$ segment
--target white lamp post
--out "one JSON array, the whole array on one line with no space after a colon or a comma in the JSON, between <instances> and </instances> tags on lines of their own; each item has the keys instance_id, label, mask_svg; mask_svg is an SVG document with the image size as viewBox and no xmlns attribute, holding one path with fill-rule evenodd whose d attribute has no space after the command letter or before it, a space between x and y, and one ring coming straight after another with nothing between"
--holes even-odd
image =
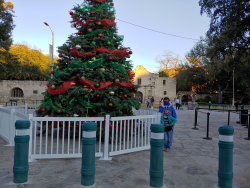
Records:
<instances>
[{"instance_id":1,"label":"white lamp post","mask_svg":"<svg viewBox=\"0 0 250 188\"><path fill-rule=\"evenodd\" d=\"M51 28L47 22L44 22L44 23L47 27L48 25L52 33L52 59L51 72L51 78L53 78L53 73L52 75L53 67L53 55L54 41L54 33Z\"/></svg>"}]
</instances>

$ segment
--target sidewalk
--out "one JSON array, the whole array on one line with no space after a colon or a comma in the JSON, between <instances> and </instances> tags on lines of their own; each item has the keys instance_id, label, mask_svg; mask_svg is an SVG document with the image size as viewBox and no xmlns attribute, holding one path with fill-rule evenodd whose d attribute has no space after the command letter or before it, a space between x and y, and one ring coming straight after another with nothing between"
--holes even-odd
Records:
<instances>
[{"instance_id":1,"label":"sidewalk","mask_svg":"<svg viewBox=\"0 0 250 188\"><path fill-rule=\"evenodd\" d=\"M210 111L210 130L209 135L213 140L205 140L201 138L206 137L206 122L207 124L206 114L199 113L198 118L199 130L192 130L194 119L194 110L177 110L178 121L175 126L172 149L168 152L164 152L164 187L171 188L212 188L217 187L218 179L217 173L218 167L218 127L227 124L227 113ZM81 159L60 159L38 160L29 164L29 173L28 182L21 185L17 185L13 183L13 175L14 147L6 147L6 142L0 138L0 188L15 188L19 187L36 188L81 188ZM96 185L91 187L106 188L145 188L149 187L150 150L114 156L112 161L102 161L96 158ZM233 182L234 188L250 188L250 141L242 139L247 137L247 128L235 123L239 118L239 114L231 113L231 126L233 126L235 131L234 136L234 146L233 167L234 177ZM207 114L208 111L202 110Z\"/></svg>"}]
</instances>

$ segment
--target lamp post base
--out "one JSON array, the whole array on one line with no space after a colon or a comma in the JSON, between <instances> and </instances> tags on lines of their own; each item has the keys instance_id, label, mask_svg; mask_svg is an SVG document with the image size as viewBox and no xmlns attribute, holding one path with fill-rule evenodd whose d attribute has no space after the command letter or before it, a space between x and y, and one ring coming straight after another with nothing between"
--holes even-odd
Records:
<instances>
[{"instance_id":1,"label":"lamp post base","mask_svg":"<svg viewBox=\"0 0 250 188\"><path fill-rule=\"evenodd\" d=\"M209 137L205 137L202 139L211 140L213 139Z\"/></svg>"}]
</instances>

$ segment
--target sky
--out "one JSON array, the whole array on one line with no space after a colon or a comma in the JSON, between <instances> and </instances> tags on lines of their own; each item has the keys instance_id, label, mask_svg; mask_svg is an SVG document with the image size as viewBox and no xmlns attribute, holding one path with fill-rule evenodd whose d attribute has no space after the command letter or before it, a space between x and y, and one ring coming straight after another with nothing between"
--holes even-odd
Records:
<instances>
[{"instance_id":1,"label":"sky","mask_svg":"<svg viewBox=\"0 0 250 188\"><path fill-rule=\"evenodd\" d=\"M164 50L170 50L180 55L181 59L185 59L185 54L191 49L197 40L186 39L155 32L126 23L119 21L120 20L157 31L173 35L194 39L198 39L205 34L209 27L209 19L206 14L200 15L199 0L159 0L155 1L149 0L113 0L114 5L116 12L116 20L118 31L118 35L124 35L123 46L132 48L133 53L130 58L133 62L134 68L138 65L143 65L149 72L158 72L159 65L155 61L156 56L163 55ZM75 4L82 4L83 0L10 0L14 5L14 23L16 26L13 32L13 37L14 43L20 43L24 41L30 45L35 46L45 54L49 54L49 44L52 44L52 35L49 27L45 26L43 22L47 22L51 27L54 32L54 54L58 56L57 48L65 43L69 35L78 31L74 28L71 28L71 18L69 13Z\"/></svg>"}]
</instances>

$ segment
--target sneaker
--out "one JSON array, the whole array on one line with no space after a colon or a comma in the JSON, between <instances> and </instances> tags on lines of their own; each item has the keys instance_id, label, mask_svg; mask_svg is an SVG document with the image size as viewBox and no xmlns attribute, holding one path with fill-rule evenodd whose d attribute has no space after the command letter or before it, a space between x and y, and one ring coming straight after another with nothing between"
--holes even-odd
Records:
<instances>
[{"instance_id":1,"label":"sneaker","mask_svg":"<svg viewBox=\"0 0 250 188\"><path fill-rule=\"evenodd\" d=\"M166 149L163 151L167 152L170 150Z\"/></svg>"}]
</instances>

